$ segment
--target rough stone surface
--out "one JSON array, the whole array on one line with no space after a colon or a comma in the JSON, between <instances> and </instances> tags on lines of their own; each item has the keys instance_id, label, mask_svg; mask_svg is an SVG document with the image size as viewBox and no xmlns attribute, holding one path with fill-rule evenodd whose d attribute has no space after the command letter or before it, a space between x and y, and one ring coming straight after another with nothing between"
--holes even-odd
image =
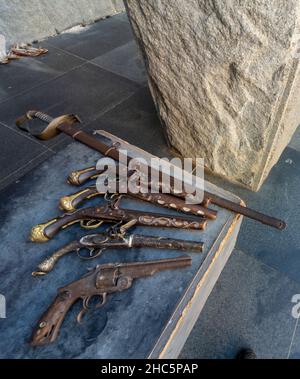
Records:
<instances>
[{"instance_id":1,"label":"rough stone surface","mask_svg":"<svg viewBox=\"0 0 300 379\"><path fill-rule=\"evenodd\" d=\"M184 157L204 157L207 168L214 172L254 190L258 189L288 143L299 122L300 97L295 95L300 85L298 72L297 43L299 37L300 3L296 0L243 0L212 0L208 1L190 0L127 0L126 4L132 25L146 62L151 90L170 142Z\"/></svg>"},{"instance_id":2,"label":"rough stone surface","mask_svg":"<svg viewBox=\"0 0 300 379\"><path fill-rule=\"evenodd\" d=\"M82 23L86 24L105 17L124 11L124 5L122 0L55 0L51 1L41 0L26 0L26 2L19 0L0 0L0 34L4 35L7 41L8 45L19 42L30 42L48 37Z\"/></svg>"},{"instance_id":3,"label":"rough stone surface","mask_svg":"<svg viewBox=\"0 0 300 379\"><path fill-rule=\"evenodd\" d=\"M0 61L1 59L6 57L6 42L5 37L0 35Z\"/></svg>"}]
</instances>

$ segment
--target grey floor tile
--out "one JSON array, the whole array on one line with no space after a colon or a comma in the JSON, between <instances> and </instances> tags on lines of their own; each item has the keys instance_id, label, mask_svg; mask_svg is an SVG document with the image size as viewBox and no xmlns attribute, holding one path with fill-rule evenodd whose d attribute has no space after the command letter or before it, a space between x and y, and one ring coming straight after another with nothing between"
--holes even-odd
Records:
<instances>
[{"instance_id":1,"label":"grey floor tile","mask_svg":"<svg viewBox=\"0 0 300 379\"><path fill-rule=\"evenodd\" d=\"M290 147L298 151L300 151L300 127L298 127L289 145L289 147Z\"/></svg>"},{"instance_id":2,"label":"grey floor tile","mask_svg":"<svg viewBox=\"0 0 300 379\"><path fill-rule=\"evenodd\" d=\"M49 47L49 51L46 55L34 58L21 58L20 60L14 61L7 65L2 65L0 71L0 103L6 99L25 91L28 91L42 83L50 80L85 62L81 59L52 47Z\"/></svg>"},{"instance_id":3,"label":"grey floor tile","mask_svg":"<svg viewBox=\"0 0 300 379\"><path fill-rule=\"evenodd\" d=\"M234 358L239 349L251 347L256 353L259 358L287 358L296 322L291 313L293 304L291 302L292 296L300 290L300 286L279 273L246 254L240 251L235 250L227 264L207 302L181 354L181 358Z\"/></svg>"},{"instance_id":4,"label":"grey floor tile","mask_svg":"<svg viewBox=\"0 0 300 379\"><path fill-rule=\"evenodd\" d=\"M133 35L130 24L123 21L115 17L111 17L87 26L78 32L78 30L74 32L70 31L49 39L47 41L50 45L54 46L86 59L90 60L128 42L133 39Z\"/></svg>"},{"instance_id":5,"label":"grey floor tile","mask_svg":"<svg viewBox=\"0 0 300 379\"><path fill-rule=\"evenodd\" d=\"M18 183L22 182L24 175L26 178L26 174L32 175L30 172L33 170L38 170L40 165L54 155L55 153L49 150L46 150L41 153L37 155L33 155L35 156L30 160L24 160L21 164L17 166L18 167L7 176L0 179L0 191L4 190L6 187L10 188L9 186L13 183L20 184Z\"/></svg>"},{"instance_id":6,"label":"grey floor tile","mask_svg":"<svg viewBox=\"0 0 300 379\"><path fill-rule=\"evenodd\" d=\"M292 312L296 312L298 318L297 319L296 328L295 326L295 331L292 344L291 345L288 358L291 359L300 359L300 327L299 318L300 312L299 301L298 299L300 295L300 291L298 294L294 294L297 296L297 302L292 305L296 307L295 308Z\"/></svg>"},{"instance_id":7,"label":"grey floor tile","mask_svg":"<svg viewBox=\"0 0 300 379\"><path fill-rule=\"evenodd\" d=\"M104 70L94 65L88 63L78 68L77 68L54 80L38 87L34 91L30 91L22 95L0 104L0 121L11 127L15 127L15 122L16 118L25 113L30 109L35 109L42 110L49 113L53 116L58 116L62 114L75 113L79 115L84 123L88 123L100 116L103 113L117 105L137 91L140 87L136 84L126 79ZM45 146L51 147L56 145L63 138L61 136L53 140L45 142Z\"/></svg>"},{"instance_id":8,"label":"grey floor tile","mask_svg":"<svg viewBox=\"0 0 300 379\"><path fill-rule=\"evenodd\" d=\"M300 194L299 190L300 186L300 153L293 149L287 148L277 164L272 170L268 178L259 192L257 193L235 186L221 179L211 175L206 175L206 179L222 187L235 193L245 200L248 206L265 213L281 218L287 222L288 225L285 231L280 231L251 220L244 219L237 243L237 247L261 260L265 263L275 268L292 279L300 283L300 236L299 232L300 224L299 214Z\"/></svg>"},{"instance_id":9,"label":"grey floor tile","mask_svg":"<svg viewBox=\"0 0 300 379\"><path fill-rule=\"evenodd\" d=\"M138 82L142 84L146 84L147 80L146 71L144 63L140 55L137 45L135 41L130 41L130 42L115 49L92 60L92 62L98 65L103 68L134 81Z\"/></svg>"},{"instance_id":10,"label":"grey floor tile","mask_svg":"<svg viewBox=\"0 0 300 379\"><path fill-rule=\"evenodd\" d=\"M21 169L31 161L38 156L39 156L48 150L40 144L27 138L4 126L0 123L0 130L1 150L0 161L1 173L0 186L6 181L8 180L7 176L10 176Z\"/></svg>"},{"instance_id":11,"label":"grey floor tile","mask_svg":"<svg viewBox=\"0 0 300 379\"><path fill-rule=\"evenodd\" d=\"M161 147L165 145L164 138L161 125L156 113L152 98L148 88L141 89L135 94L110 111L104 114L86 126L86 129L90 131L100 129L105 130L133 144L154 154L160 151Z\"/></svg>"}]
</instances>

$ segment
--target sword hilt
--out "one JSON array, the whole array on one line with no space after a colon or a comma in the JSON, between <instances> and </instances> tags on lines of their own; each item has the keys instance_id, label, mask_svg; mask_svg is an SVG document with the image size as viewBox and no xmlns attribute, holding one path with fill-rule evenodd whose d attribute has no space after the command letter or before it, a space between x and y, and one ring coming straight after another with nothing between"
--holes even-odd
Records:
<instances>
[{"instance_id":1,"label":"sword hilt","mask_svg":"<svg viewBox=\"0 0 300 379\"><path fill-rule=\"evenodd\" d=\"M47 140L52 138L59 134L63 129L64 126L68 128L69 127L76 123L81 122L78 116L70 114L71 115L65 115L58 117L54 118L43 112L34 110L30 110L24 115L16 120L16 124L19 128L37 138L41 140ZM42 125L35 125L34 120L39 120L47 124L46 126ZM38 126L38 130L34 128Z\"/></svg>"},{"instance_id":2,"label":"sword hilt","mask_svg":"<svg viewBox=\"0 0 300 379\"><path fill-rule=\"evenodd\" d=\"M50 124L54 119L54 118L47 114L39 111L29 111L27 114L32 118L37 118L46 123Z\"/></svg>"}]
</instances>

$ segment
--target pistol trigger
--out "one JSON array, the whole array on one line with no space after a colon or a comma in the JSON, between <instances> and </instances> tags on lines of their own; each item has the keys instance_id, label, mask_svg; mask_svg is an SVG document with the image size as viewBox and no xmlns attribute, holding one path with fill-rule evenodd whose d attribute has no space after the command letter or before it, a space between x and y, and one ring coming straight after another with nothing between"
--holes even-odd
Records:
<instances>
[{"instance_id":1,"label":"pistol trigger","mask_svg":"<svg viewBox=\"0 0 300 379\"><path fill-rule=\"evenodd\" d=\"M85 260L89 260L94 259L98 257L102 254L105 249L104 248L100 249L91 248L87 248L89 251L89 256L85 256L80 254L80 249L77 250L77 254L80 259Z\"/></svg>"},{"instance_id":2,"label":"pistol trigger","mask_svg":"<svg viewBox=\"0 0 300 379\"><path fill-rule=\"evenodd\" d=\"M105 249L106 248L98 249L93 248L90 252L90 258L88 259L94 259L102 255L102 254Z\"/></svg>"},{"instance_id":3,"label":"pistol trigger","mask_svg":"<svg viewBox=\"0 0 300 379\"><path fill-rule=\"evenodd\" d=\"M89 308L89 302L91 297L89 296L84 298L83 299L83 303L81 311L78 313L77 318L76 317L78 323L81 324L82 322L83 317L87 312Z\"/></svg>"},{"instance_id":4,"label":"pistol trigger","mask_svg":"<svg viewBox=\"0 0 300 379\"><path fill-rule=\"evenodd\" d=\"M76 319L79 324L83 323L82 322L83 316L86 314L87 310L83 309L78 313L78 314Z\"/></svg>"},{"instance_id":5,"label":"pistol trigger","mask_svg":"<svg viewBox=\"0 0 300 379\"><path fill-rule=\"evenodd\" d=\"M83 309L87 311L89 308L89 304L91 297L92 296L87 296L89 297L85 297L83 300Z\"/></svg>"}]
</instances>

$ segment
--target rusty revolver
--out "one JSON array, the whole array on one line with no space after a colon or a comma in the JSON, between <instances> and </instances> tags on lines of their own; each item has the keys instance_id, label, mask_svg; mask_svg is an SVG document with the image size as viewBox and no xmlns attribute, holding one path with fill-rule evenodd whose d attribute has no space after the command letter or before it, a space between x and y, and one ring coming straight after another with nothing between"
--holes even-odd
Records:
<instances>
[{"instance_id":1,"label":"rusty revolver","mask_svg":"<svg viewBox=\"0 0 300 379\"><path fill-rule=\"evenodd\" d=\"M172 270L191 266L191 258L183 256L178 258L160 260L144 262L106 264L98 266L80 279L58 290L58 294L54 301L41 318L36 329L33 334L31 344L33 346L38 346L48 344L55 341L59 333L60 328L68 311L77 300L81 299L83 302L83 307L77 317L77 321L81 322L83 316L88 310L92 298L97 297L101 298L96 308L103 306L107 300L107 295L123 291L128 289L132 286L135 279L151 276L162 270Z\"/></svg>"}]
</instances>

